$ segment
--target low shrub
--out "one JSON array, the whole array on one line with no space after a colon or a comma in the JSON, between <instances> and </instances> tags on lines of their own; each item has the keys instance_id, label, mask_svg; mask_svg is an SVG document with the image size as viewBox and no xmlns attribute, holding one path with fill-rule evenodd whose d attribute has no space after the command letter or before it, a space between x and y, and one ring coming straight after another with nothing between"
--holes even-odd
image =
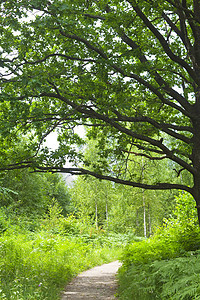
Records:
<instances>
[{"instance_id":1,"label":"low shrub","mask_svg":"<svg viewBox=\"0 0 200 300\"><path fill-rule=\"evenodd\" d=\"M189 300L200 299L200 253L192 253L185 257L180 257L168 260L155 261L150 263L133 265L129 267L126 271L122 270L119 275L120 281L120 287L119 291L120 295L119 299L124 300L137 300L141 299L146 300L155 300L153 299L166 300L170 299L173 300Z\"/></svg>"},{"instance_id":2,"label":"low shrub","mask_svg":"<svg viewBox=\"0 0 200 300\"><path fill-rule=\"evenodd\" d=\"M155 235L149 239L136 243L130 243L124 250L122 259L123 263L123 267L121 268L119 277L120 281L120 299L134 300L143 299L182 299L186 300L193 299L200 299L198 286L200 282L200 231L196 214L194 202L191 196L181 193L177 200L176 210L174 212L174 217L169 220L165 220L164 225L156 231Z\"/></svg>"},{"instance_id":3,"label":"low shrub","mask_svg":"<svg viewBox=\"0 0 200 300\"><path fill-rule=\"evenodd\" d=\"M71 236L69 237L57 234L53 234L47 231L41 231L39 232L27 232L26 234L18 233L14 235L8 232L0 237L0 299L26 300L31 299L37 300L46 299L50 300L59 299L60 292L68 281L74 276L84 270L97 265L117 259L120 252L119 247L105 245L98 243L85 243L81 236Z\"/></svg>"}]
</instances>

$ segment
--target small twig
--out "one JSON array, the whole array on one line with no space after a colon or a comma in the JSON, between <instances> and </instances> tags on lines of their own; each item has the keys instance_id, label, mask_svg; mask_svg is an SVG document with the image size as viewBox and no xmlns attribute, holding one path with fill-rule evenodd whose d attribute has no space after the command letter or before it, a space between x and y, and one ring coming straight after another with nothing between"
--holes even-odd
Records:
<instances>
[{"instance_id":1,"label":"small twig","mask_svg":"<svg viewBox=\"0 0 200 300\"><path fill-rule=\"evenodd\" d=\"M167 158L167 156L157 157L152 157L146 154L142 153L137 153L132 151L124 150L123 149L120 151L125 152L130 154L134 154L136 156L142 156L147 158L151 160L161 160Z\"/></svg>"}]
</instances>

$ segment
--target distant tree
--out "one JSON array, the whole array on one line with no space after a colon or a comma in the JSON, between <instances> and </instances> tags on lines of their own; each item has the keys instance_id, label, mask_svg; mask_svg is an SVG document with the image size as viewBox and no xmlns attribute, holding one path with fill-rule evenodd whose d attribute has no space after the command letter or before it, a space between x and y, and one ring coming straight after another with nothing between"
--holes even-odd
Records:
<instances>
[{"instance_id":1,"label":"distant tree","mask_svg":"<svg viewBox=\"0 0 200 300\"><path fill-rule=\"evenodd\" d=\"M1 175L0 181L3 191L0 195L0 207L5 207L17 214L26 214L27 216L33 214L43 215L47 211L48 207L55 199L62 209L62 213L65 215L71 212L70 199L69 193L66 184L63 179L57 174L35 174L31 173L26 169L21 170L14 170L5 173Z\"/></svg>"},{"instance_id":2,"label":"distant tree","mask_svg":"<svg viewBox=\"0 0 200 300\"><path fill-rule=\"evenodd\" d=\"M114 193L114 187L112 187L111 183L104 182L94 178L84 178L80 177L74 182L73 186L70 190L71 200L74 205L76 209L77 216L81 218L86 220L90 220L97 228L102 227L107 227L109 220L109 214L111 207L114 203L113 199Z\"/></svg>"},{"instance_id":3,"label":"distant tree","mask_svg":"<svg viewBox=\"0 0 200 300\"><path fill-rule=\"evenodd\" d=\"M143 0L105 1L89 1L47 0L41 1L8 0L0 2L0 11L1 56L0 61L1 71L1 94L0 98L1 136L11 141L15 138L17 133L25 134L29 133L29 142L27 144L33 155L16 158L12 165L2 163L1 170L30 167L36 171L49 171L76 174L88 174L96 177L139 188L153 190L168 190L175 189L187 191L194 197L200 222L200 4L198 0L171 0L161 1ZM192 177L192 184L172 183L170 178L164 182L151 180L142 182L127 170L127 161L141 155L151 161L169 160L176 175L187 173ZM80 166L80 162L84 160L79 148L83 141L74 131L74 126L83 125L93 127L92 136L99 135L99 150L103 158L90 168L85 161L85 168ZM60 146L56 151L49 152L44 146L44 141L47 135L57 129ZM74 163L74 167L64 167L66 157ZM123 157L126 164L118 166L118 161ZM106 163L105 157L110 157L113 162Z\"/></svg>"},{"instance_id":4,"label":"distant tree","mask_svg":"<svg viewBox=\"0 0 200 300\"><path fill-rule=\"evenodd\" d=\"M129 186L117 185L113 183L86 176L81 176L73 182L73 186L70 190L71 200L76 208L77 215L83 219L89 220L99 226L107 227L110 231L125 232L133 229L137 235L143 236L148 236L152 234L154 228L162 224L164 218L170 217L174 208L175 199L174 201L175 192L167 191L150 191ZM147 158L137 156L133 162L129 160L127 167L130 173L134 175L138 182L144 182L152 177L154 181L163 181L170 176L173 184L180 180L175 176L173 176L173 171L165 161L158 163L154 161L149 162ZM98 140L91 140L87 144L85 151L85 158L90 164L90 170L100 159L98 153L99 149ZM123 161L118 160L118 164L123 164ZM160 172L165 169L164 173Z\"/></svg>"},{"instance_id":5,"label":"distant tree","mask_svg":"<svg viewBox=\"0 0 200 300\"><path fill-rule=\"evenodd\" d=\"M73 212L74 208L70 200L70 193L65 180L64 177L59 174L55 174L47 173L43 175L43 179L45 183L44 193L49 200L50 204L54 198L62 210L62 214L65 216Z\"/></svg>"}]
</instances>

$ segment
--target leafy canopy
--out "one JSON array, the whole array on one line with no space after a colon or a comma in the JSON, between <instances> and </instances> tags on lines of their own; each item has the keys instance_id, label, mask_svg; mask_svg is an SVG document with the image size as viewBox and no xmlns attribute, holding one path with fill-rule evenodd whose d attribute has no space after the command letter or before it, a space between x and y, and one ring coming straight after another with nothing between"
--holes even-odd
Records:
<instances>
[{"instance_id":1,"label":"leafy canopy","mask_svg":"<svg viewBox=\"0 0 200 300\"><path fill-rule=\"evenodd\" d=\"M150 181L149 183L137 182L127 169L127 162L139 155L152 160L167 160L178 175L183 171L195 177L198 173L199 163L198 143L199 115L198 111L200 78L199 47L199 15L200 9L198 1L136 1L132 0L116 1L69 1L65 0L39 1L38 0L1 1L0 25L1 43L0 54L1 78L0 111L1 115L0 138L5 139L19 139L19 133L28 137L28 155L16 158L9 166L6 161L2 165L2 169L30 167L38 171L68 172L72 174L87 174L136 187L151 189L181 189L189 192L198 198L196 191L186 185L170 182L170 178L164 183ZM83 125L90 128L88 138L97 138L100 160L90 168L90 162L84 158L82 146L85 142L73 129ZM52 131L57 131L59 146L55 151L49 150L43 142ZM65 167L66 157L73 163L73 167Z\"/></svg>"}]
</instances>

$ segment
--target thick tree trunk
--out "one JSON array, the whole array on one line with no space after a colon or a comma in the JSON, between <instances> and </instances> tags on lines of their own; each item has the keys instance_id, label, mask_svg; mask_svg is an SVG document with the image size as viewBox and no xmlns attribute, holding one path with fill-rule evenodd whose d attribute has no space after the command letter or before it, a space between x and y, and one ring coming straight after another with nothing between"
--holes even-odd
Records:
<instances>
[{"instance_id":1,"label":"thick tree trunk","mask_svg":"<svg viewBox=\"0 0 200 300\"><path fill-rule=\"evenodd\" d=\"M194 178L194 182L193 193L194 198L196 202L197 213L199 224L199 228L200 226L200 176L198 175L194 177L198 177L199 178Z\"/></svg>"},{"instance_id":2,"label":"thick tree trunk","mask_svg":"<svg viewBox=\"0 0 200 300\"><path fill-rule=\"evenodd\" d=\"M194 185L193 189L194 193L194 198L196 202L197 213L198 217L199 225L200 227L200 86L196 87L196 102L194 106L195 119L193 119L194 136L193 137L193 148L192 159L193 165L197 171L197 174L194 175ZM200 78L200 28L196 21L194 29L193 27L195 40L194 43L194 62L195 60L194 68L196 73ZM198 0L193 0L194 12L195 17L198 22L200 22L200 1Z\"/></svg>"},{"instance_id":3,"label":"thick tree trunk","mask_svg":"<svg viewBox=\"0 0 200 300\"><path fill-rule=\"evenodd\" d=\"M194 49L195 63L194 68L197 75L200 76L200 28L198 23L196 22L195 23L194 22L195 26L193 29L194 31L195 42L194 40ZM194 10L195 19L199 21L198 22L200 22L200 1L198 0L193 0ZM195 28L195 31L194 29Z\"/></svg>"},{"instance_id":4,"label":"thick tree trunk","mask_svg":"<svg viewBox=\"0 0 200 300\"><path fill-rule=\"evenodd\" d=\"M196 202L197 213L199 225L200 228L200 180L199 176L200 178L199 174L198 176L194 176L194 180L193 195ZM199 178L196 178L197 177Z\"/></svg>"},{"instance_id":5,"label":"thick tree trunk","mask_svg":"<svg viewBox=\"0 0 200 300\"><path fill-rule=\"evenodd\" d=\"M197 192L197 188L194 188L194 195L193 195L196 202L197 213L199 225L200 228L200 195L198 190Z\"/></svg>"},{"instance_id":6,"label":"thick tree trunk","mask_svg":"<svg viewBox=\"0 0 200 300\"><path fill-rule=\"evenodd\" d=\"M199 222L199 227L200 225L200 86L196 86L195 89L195 94L196 100L194 106L193 104L193 109L192 113L194 117L192 119L193 127L194 131L193 140L193 144L192 159L193 167L197 170L197 174L193 175L194 182L193 191L193 195L196 202L197 213ZM198 76L200 79L200 29L199 24L195 21L193 28L195 41L194 42L193 51L194 49L193 56L193 67L195 71L195 72ZM200 23L200 1L198 0L193 0L194 12L195 17Z\"/></svg>"},{"instance_id":7,"label":"thick tree trunk","mask_svg":"<svg viewBox=\"0 0 200 300\"><path fill-rule=\"evenodd\" d=\"M192 159L193 165L197 171L197 173L193 175L194 182L193 191L193 195L196 202L197 213L198 217L199 225L200 227L200 118L198 121L196 117L196 119L193 123L194 132L193 141L193 146ZM200 98L198 102L198 99L195 106L196 110L196 112L200 117ZM198 113L199 110L199 115Z\"/></svg>"}]
</instances>

